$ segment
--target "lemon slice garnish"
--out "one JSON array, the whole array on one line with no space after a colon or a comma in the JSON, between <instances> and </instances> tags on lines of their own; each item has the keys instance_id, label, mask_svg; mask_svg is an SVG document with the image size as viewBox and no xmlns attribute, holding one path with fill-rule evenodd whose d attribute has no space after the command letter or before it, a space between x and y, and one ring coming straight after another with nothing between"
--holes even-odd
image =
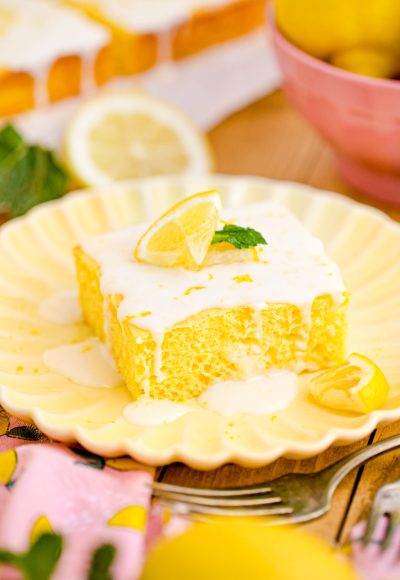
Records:
<instances>
[{"instance_id":1,"label":"lemon slice garnish","mask_svg":"<svg viewBox=\"0 0 400 580\"><path fill-rule=\"evenodd\" d=\"M365 413L378 409L384 404L389 392L389 385L381 369L371 360L365 356L354 352L345 364L335 366L320 372L313 377L310 384L310 391L315 400L322 405L333 409Z\"/></svg>"},{"instance_id":2,"label":"lemon slice garnish","mask_svg":"<svg viewBox=\"0 0 400 580\"><path fill-rule=\"evenodd\" d=\"M127 91L125 92L109 92L96 96L85 103L77 112L71 121L64 138L64 154L66 163L74 176L82 185L103 186L117 181L169 174L203 174L211 171L213 167L212 155L206 138L194 125L188 117L170 104L138 92Z\"/></svg>"},{"instance_id":3,"label":"lemon slice garnish","mask_svg":"<svg viewBox=\"0 0 400 580\"><path fill-rule=\"evenodd\" d=\"M217 191L211 191L200 193L185 199L172 207L151 225L138 242L135 251L135 257L138 261L145 262L158 266L169 267L182 266L191 269L198 269L202 264L208 251L219 221L221 209L221 200Z\"/></svg>"}]
</instances>

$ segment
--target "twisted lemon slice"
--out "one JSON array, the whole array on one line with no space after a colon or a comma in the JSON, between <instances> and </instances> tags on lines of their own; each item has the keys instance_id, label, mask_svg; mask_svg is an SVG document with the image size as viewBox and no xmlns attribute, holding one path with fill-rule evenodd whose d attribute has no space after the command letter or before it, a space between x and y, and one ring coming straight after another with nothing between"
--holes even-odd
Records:
<instances>
[{"instance_id":1,"label":"twisted lemon slice","mask_svg":"<svg viewBox=\"0 0 400 580\"><path fill-rule=\"evenodd\" d=\"M389 391L389 385L382 371L375 363L365 356L357 353L353 353L346 364L335 366L320 372L311 380L310 389L312 395L317 402L324 406L335 409L363 413L368 413L381 407L387 398Z\"/></svg>"},{"instance_id":2,"label":"twisted lemon slice","mask_svg":"<svg viewBox=\"0 0 400 580\"><path fill-rule=\"evenodd\" d=\"M217 191L212 191L200 193L187 198L175 205L154 222L139 240L135 250L135 257L138 261L145 262L158 266L171 267L181 266L192 269L198 269L203 262L208 251L219 221L222 204Z\"/></svg>"}]
</instances>

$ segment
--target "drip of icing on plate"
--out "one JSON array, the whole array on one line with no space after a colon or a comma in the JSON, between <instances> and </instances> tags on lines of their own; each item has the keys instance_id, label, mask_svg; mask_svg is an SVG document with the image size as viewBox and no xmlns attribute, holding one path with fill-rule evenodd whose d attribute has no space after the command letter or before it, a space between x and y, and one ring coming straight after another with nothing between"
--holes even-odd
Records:
<instances>
[{"instance_id":1,"label":"drip of icing on plate","mask_svg":"<svg viewBox=\"0 0 400 580\"><path fill-rule=\"evenodd\" d=\"M298 391L298 379L296 374L290 371L272 369L265 374L242 380L229 380L212 385L196 400L191 400L184 403L176 403L166 399L158 400L142 397L126 406L123 411L124 419L133 424L143 426L153 426L174 421L186 414L193 411L206 410L228 417L240 414L267 415L285 409L295 397Z\"/></svg>"},{"instance_id":2,"label":"drip of icing on plate","mask_svg":"<svg viewBox=\"0 0 400 580\"><path fill-rule=\"evenodd\" d=\"M75 324L83 321L81 308L79 304L78 295L76 289L69 289L71 290L62 291L50 296L40 304L39 311L40 316L45 320L56 324L65 325Z\"/></svg>"},{"instance_id":3,"label":"drip of icing on plate","mask_svg":"<svg viewBox=\"0 0 400 580\"><path fill-rule=\"evenodd\" d=\"M230 416L241 413L249 413L255 415L264 415L285 409L296 395L298 390L297 375L293 372L285 370L271 370L264 375L255 376L242 381L236 380L229 380L212 385L198 399L199 403L206 409L224 416Z\"/></svg>"},{"instance_id":4,"label":"drip of icing on plate","mask_svg":"<svg viewBox=\"0 0 400 580\"><path fill-rule=\"evenodd\" d=\"M123 382L121 377L116 369L115 364L105 345L97 338L91 338L81 343L64 346L59 347L45 351L43 355L43 361L50 371L60 375L73 382L87 387L102 388L112 388L122 384Z\"/></svg>"}]
</instances>

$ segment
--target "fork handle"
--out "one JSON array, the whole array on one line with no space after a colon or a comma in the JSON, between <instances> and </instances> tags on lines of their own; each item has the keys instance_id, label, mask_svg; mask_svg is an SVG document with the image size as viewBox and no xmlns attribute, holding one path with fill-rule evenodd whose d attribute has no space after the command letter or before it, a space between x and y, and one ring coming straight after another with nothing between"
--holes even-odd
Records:
<instances>
[{"instance_id":1,"label":"fork handle","mask_svg":"<svg viewBox=\"0 0 400 580\"><path fill-rule=\"evenodd\" d=\"M392 437L379 441L351 454L345 458L335 463L324 470L324 473L330 481L330 486L333 492L339 483L343 480L345 476L357 467L363 464L369 460L379 455L394 449L400 446L400 434Z\"/></svg>"}]
</instances>

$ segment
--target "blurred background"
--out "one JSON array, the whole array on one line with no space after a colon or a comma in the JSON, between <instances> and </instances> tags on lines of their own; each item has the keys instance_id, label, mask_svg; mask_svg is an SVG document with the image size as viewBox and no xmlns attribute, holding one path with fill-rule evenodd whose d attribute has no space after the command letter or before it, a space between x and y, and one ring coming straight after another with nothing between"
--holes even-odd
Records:
<instances>
[{"instance_id":1,"label":"blurred background","mask_svg":"<svg viewBox=\"0 0 400 580\"><path fill-rule=\"evenodd\" d=\"M48 148L65 176L56 175L56 186L44 198L57 197L69 189L83 185L94 186L121 179L143 177L154 174L214 170L225 173L250 174L303 182L322 188L332 189L386 209L396 218L400 195L400 2L394 0L188 0L0 0L0 115L4 124L11 123L26 145L25 156L32 145ZM139 122L124 122L124 114L113 96L127 90L154 96L178 107L192 124L185 137L187 145L197 126L209 141L214 162L197 159L181 166L167 160L175 156L167 139L162 146L167 162L149 163L148 158L154 154L147 135L156 129ZM0 203L6 216L18 215L42 199L40 194L17 190L20 167L10 173L16 136L3 136L2 159L0 147ZM106 94L108 102L99 107L92 96ZM13 200L24 195L32 199L13 208ZM110 175L118 157L125 170ZM157 106L152 104L150 116L157 116ZM38 175L31 162L29 175ZM91 145L99 142L97 155Z\"/></svg>"}]
</instances>

